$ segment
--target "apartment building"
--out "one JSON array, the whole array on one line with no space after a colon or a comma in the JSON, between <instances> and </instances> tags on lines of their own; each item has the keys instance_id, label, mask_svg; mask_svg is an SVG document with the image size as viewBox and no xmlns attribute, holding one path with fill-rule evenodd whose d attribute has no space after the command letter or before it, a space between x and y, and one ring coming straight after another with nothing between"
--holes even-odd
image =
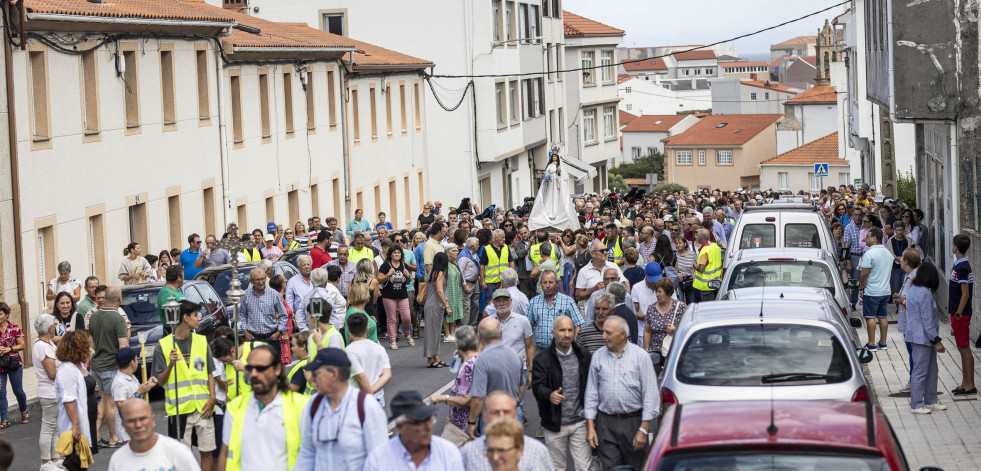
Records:
<instances>
[{"instance_id":1,"label":"apartment building","mask_svg":"<svg viewBox=\"0 0 981 471\"><path fill-rule=\"evenodd\" d=\"M764 61L744 61L719 62L719 67L722 72L722 76L726 78L732 78L769 81L771 78L769 64Z\"/></svg>"},{"instance_id":2,"label":"apartment building","mask_svg":"<svg viewBox=\"0 0 981 471\"><path fill-rule=\"evenodd\" d=\"M664 140L674 135L682 133L698 122L699 117L693 114L676 115L646 115L640 116L633 120L621 130L623 147L621 156L617 165L632 163L639 158L657 153L664 154Z\"/></svg>"},{"instance_id":3,"label":"apartment building","mask_svg":"<svg viewBox=\"0 0 981 471\"><path fill-rule=\"evenodd\" d=\"M771 58L771 62L785 56L814 56L816 53L817 35L812 36L799 36L770 46Z\"/></svg>"},{"instance_id":4,"label":"apartment building","mask_svg":"<svg viewBox=\"0 0 981 471\"><path fill-rule=\"evenodd\" d=\"M695 79L696 87L691 87L691 81L669 81L661 82L660 76L643 76L637 77L625 76L619 80L618 85L620 101L619 108L627 112L638 115L649 114L654 114L658 115L710 110L712 106L712 92L706 79Z\"/></svg>"},{"instance_id":5,"label":"apartment building","mask_svg":"<svg viewBox=\"0 0 981 471\"><path fill-rule=\"evenodd\" d=\"M784 112L783 105L786 101L805 91L805 89L788 86L780 83L760 80L750 80L730 78L712 79L711 96L711 107L713 114L724 114L728 115L745 114L780 114Z\"/></svg>"},{"instance_id":6,"label":"apartment building","mask_svg":"<svg viewBox=\"0 0 981 471\"><path fill-rule=\"evenodd\" d=\"M839 156L840 139L836 131L820 138L760 163L760 188L781 191L816 193L829 186L850 185L850 164ZM827 163L829 177L817 177L814 171L814 164Z\"/></svg>"}]
</instances>

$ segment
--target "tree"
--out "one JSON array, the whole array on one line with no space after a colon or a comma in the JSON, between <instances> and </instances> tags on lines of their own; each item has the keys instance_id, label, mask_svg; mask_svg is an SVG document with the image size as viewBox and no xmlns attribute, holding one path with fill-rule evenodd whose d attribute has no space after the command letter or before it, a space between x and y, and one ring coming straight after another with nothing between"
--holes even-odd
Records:
<instances>
[{"instance_id":1,"label":"tree","mask_svg":"<svg viewBox=\"0 0 981 471\"><path fill-rule=\"evenodd\" d=\"M608 174L608 188L613 192L625 192L629 190L629 188L626 183L624 177L613 173L611 170Z\"/></svg>"},{"instance_id":2,"label":"tree","mask_svg":"<svg viewBox=\"0 0 981 471\"><path fill-rule=\"evenodd\" d=\"M658 175L658 180L662 182L664 173L664 155L656 151L649 155L637 158L633 163L625 164L608 171L610 175L618 175L624 178L646 178L647 174L654 173Z\"/></svg>"},{"instance_id":3,"label":"tree","mask_svg":"<svg viewBox=\"0 0 981 471\"><path fill-rule=\"evenodd\" d=\"M688 194L689 190L685 187L679 184L675 183L664 183L654 187L652 190L652 194L660 194L663 190L667 190L669 194L675 192L673 191L678 191L682 194Z\"/></svg>"},{"instance_id":4,"label":"tree","mask_svg":"<svg viewBox=\"0 0 981 471\"><path fill-rule=\"evenodd\" d=\"M899 172L897 176L897 197L901 200L910 208L916 209L916 185L915 176L911 167L906 173Z\"/></svg>"}]
</instances>

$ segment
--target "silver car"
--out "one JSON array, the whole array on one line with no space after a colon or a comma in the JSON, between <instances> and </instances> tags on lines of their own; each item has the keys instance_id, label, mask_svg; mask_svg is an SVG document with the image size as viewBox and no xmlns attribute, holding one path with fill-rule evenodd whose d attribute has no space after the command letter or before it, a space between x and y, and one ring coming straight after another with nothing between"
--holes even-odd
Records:
<instances>
[{"instance_id":1,"label":"silver car","mask_svg":"<svg viewBox=\"0 0 981 471\"><path fill-rule=\"evenodd\" d=\"M778 286L777 287L755 288L745 288L735 289L720 295L719 300L755 300L759 302L765 300L786 300L808 301L818 303L829 303L837 314L837 320L850 333L854 348L860 348L864 346L864 342L859 339L856 329L864 326L862 320L856 317L846 318L841 311L834 297L829 290L820 288Z\"/></svg>"},{"instance_id":2,"label":"silver car","mask_svg":"<svg viewBox=\"0 0 981 471\"><path fill-rule=\"evenodd\" d=\"M852 316L848 294L836 260L830 252L820 249L796 248L768 248L770 249L737 250L723 277L718 299L722 299L726 293L734 289L784 286L791 287L805 287L826 289L831 293L846 320Z\"/></svg>"},{"instance_id":3,"label":"silver car","mask_svg":"<svg viewBox=\"0 0 981 471\"><path fill-rule=\"evenodd\" d=\"M681 404L706 401L763 400L830 400L848 402L870 402L870 389L861 369L861 363L871 361L871 351L854 349L849 335L837 319L835 310L828 303L788 300L765 301L749 300L698 303L689 307L678 326L660 379L662 404Z\"/></svg>"}]
</instances>

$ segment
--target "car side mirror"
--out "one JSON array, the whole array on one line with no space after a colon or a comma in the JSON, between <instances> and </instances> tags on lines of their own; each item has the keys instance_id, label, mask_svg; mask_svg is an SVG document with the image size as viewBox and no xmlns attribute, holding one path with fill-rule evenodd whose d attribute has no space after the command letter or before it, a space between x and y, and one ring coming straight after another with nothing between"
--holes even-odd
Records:
<instances>
[{"instance_id":1,"label":"car side mirror","mask_svg":"<svg viewBox=\"0 0 981 471\"><path fill-rule=\"evenodd\" d=\"M850 289L858 289L860 288L860 284L859 280L853 279L849 279L847 283L847 287Z\"/></svg>"},{"instance_id":2,"label":"car side mirror","mask_svg":"<svg viewBox=\"0 0 981 471\"><path fill-rule=\"evenodd\" d=\"M856 351L859 361L864 364L871 362L873 360L874 356L871 351L866 348L861 348Z\"/></svg>"},{"instance_id":3,"label":"car side mirror","mask_svg":"<svg viewBox=\"0 0 981 471\"><path fill-rule=\"evenodd\" d=\"M722 282L718 280L712 280L707 283L708 287L712 290L717 290L721 289L722 285Z\"/></svg>"},{"instance_id":4,"label":"car side mirror","mask_svg":"<svg viewBox=\"0 0 981 471\"><path fill-rule=\"evenodd\" d=\"M862 326L862 320L854 317L850 317L852 318L849 318L849 323L852 328L861 328Z\"/></svg>"}]
</instances>

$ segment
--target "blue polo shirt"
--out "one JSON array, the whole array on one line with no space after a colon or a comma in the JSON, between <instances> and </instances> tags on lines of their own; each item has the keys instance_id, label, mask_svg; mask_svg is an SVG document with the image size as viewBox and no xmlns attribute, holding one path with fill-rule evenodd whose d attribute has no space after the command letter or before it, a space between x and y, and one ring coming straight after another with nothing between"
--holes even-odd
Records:
<instances>
[{"instance_id":1,"label":"blue polo shirt","mask_svg":"<svg viewBox=\"0 0 981 471\"><path fill-rule=\"evenodd\" d=\"M200 254L200 249L193 252L188 248L181 252L178 262L184 266L184 279L189 281L193 279L199 272L203 270L203 263L201 268L195 268L194 264Z\"/></svg>"}]
</instances>

